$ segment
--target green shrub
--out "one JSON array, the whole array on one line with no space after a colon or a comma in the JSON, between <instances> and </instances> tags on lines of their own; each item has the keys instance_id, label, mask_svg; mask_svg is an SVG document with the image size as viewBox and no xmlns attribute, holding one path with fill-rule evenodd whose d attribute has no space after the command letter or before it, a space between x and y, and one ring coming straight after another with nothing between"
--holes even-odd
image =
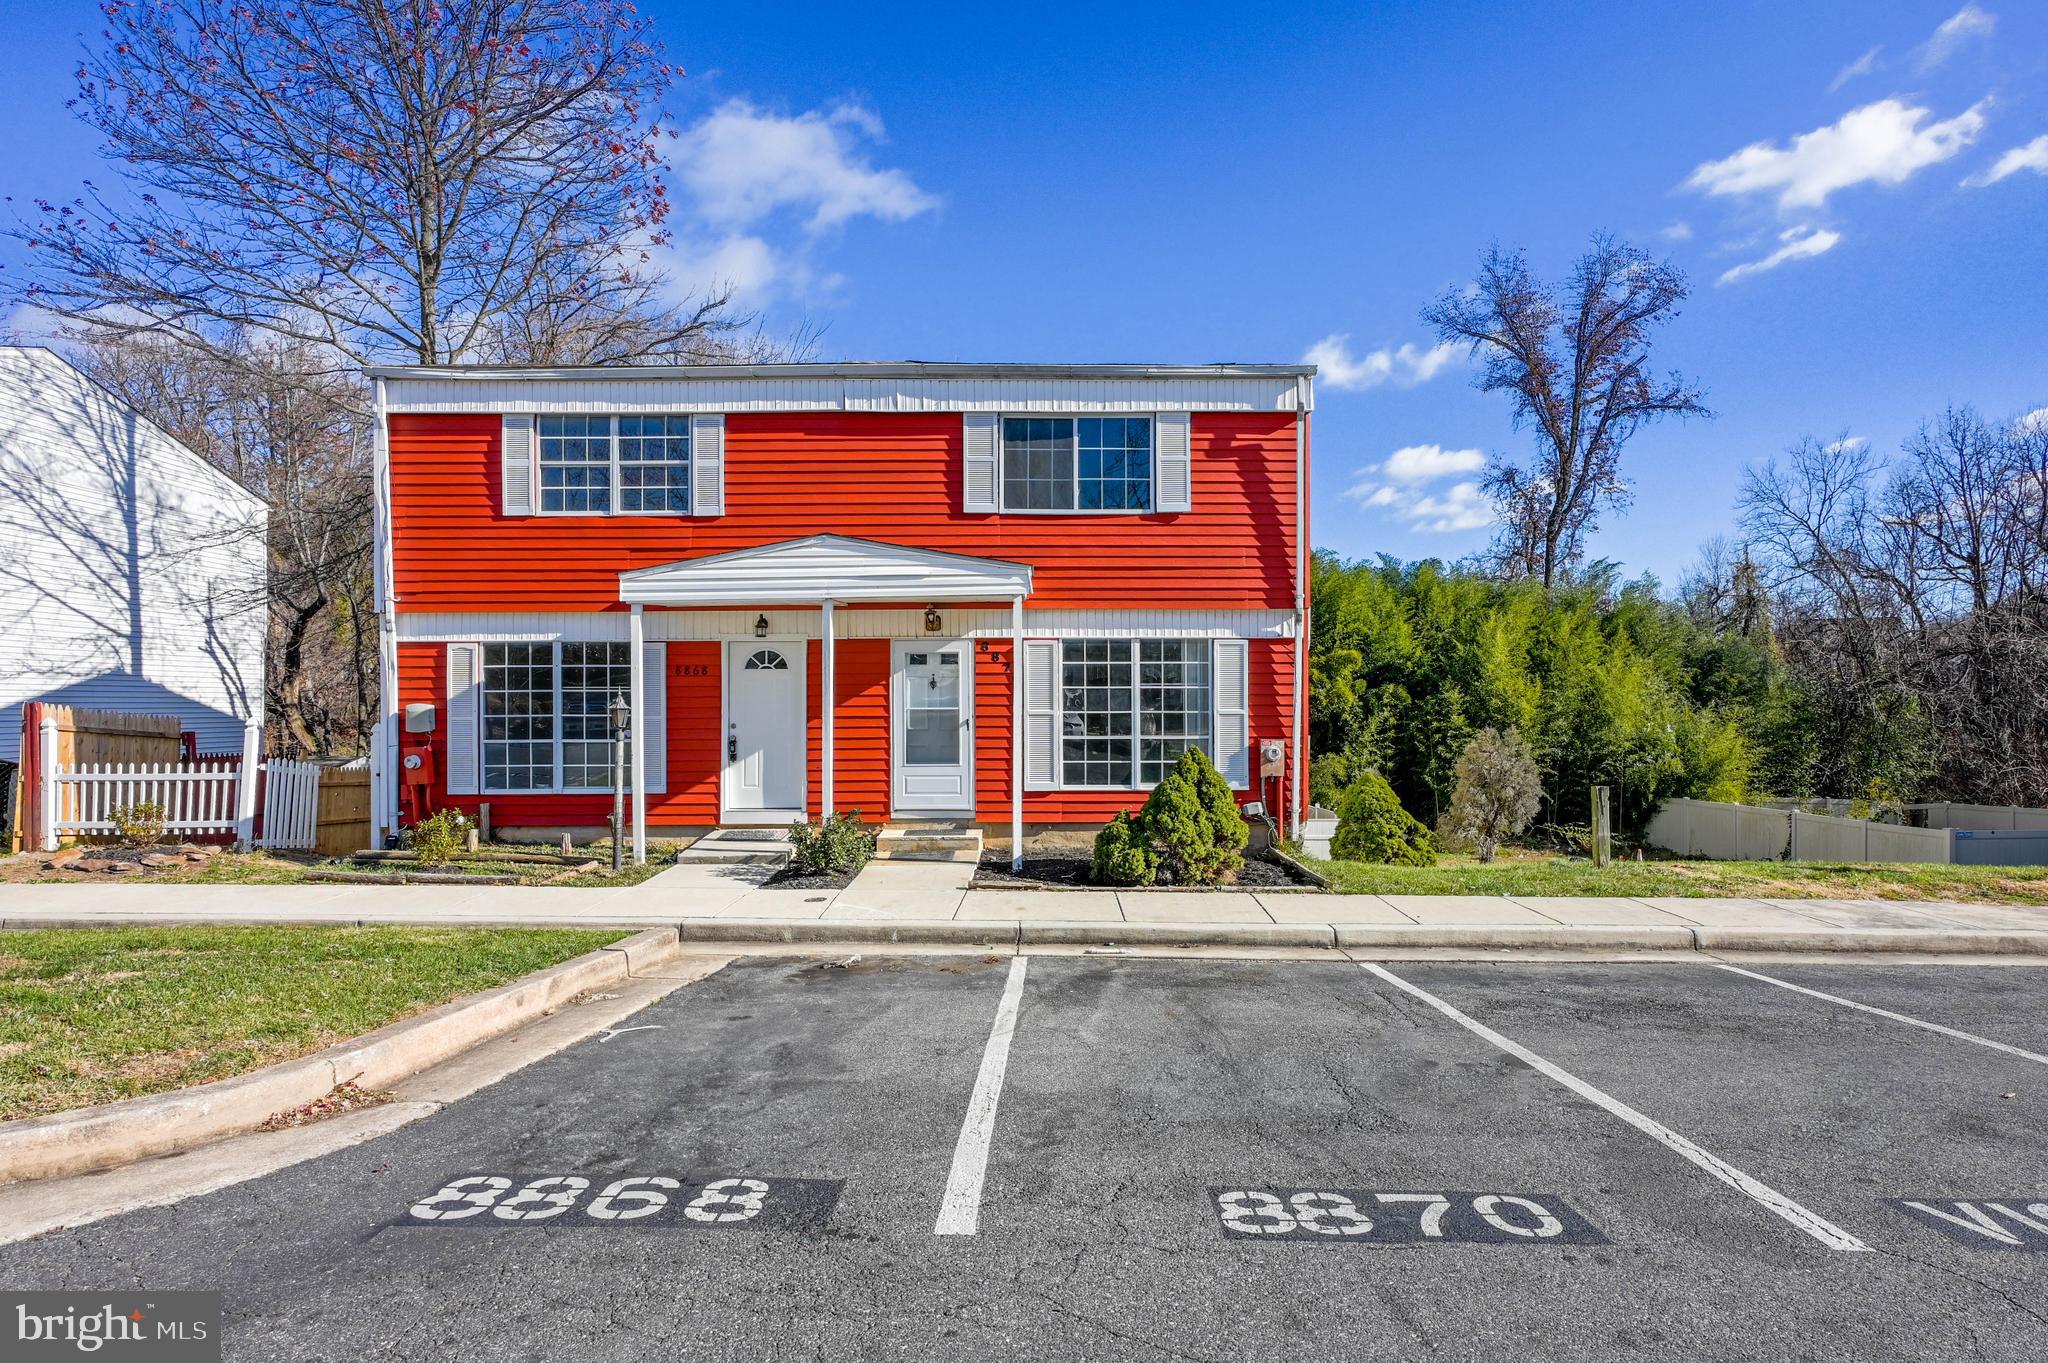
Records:
<instances>
[{"instance_id":1,"label":"green shrub","mask_svg":"<svg viewBox=\"0 0 2048 1363\"><path fill-rule=\"evenodd\" d=\"M123 844L133 846L151 846L162 841L166 833L167 815L162 805L154 801L142 801L124 805L111 811L109 818L117 835Z\"/></svg>"},{"instance_id":2,"label":"green shrub","mask_svg":"<svg viewBox=\"0 0 2048 1363\"><path fill-rule=\"evenodd\" d=\"M1312 804L1332 808L1347 783L1348 761L1342 753L1322 753L1313 757L1310 764L1309 794Z\"/></svg>"},{"instance_id":3,"label":"green shrub","mask_svg":"<svg viewBox=\"0 0 2048 1363\"><path fill-rule=\"evenodd\" d=\"M1228 785L1204 752L1190 747L1155 788L1135 820L1137 834L1158 855L1160 871L1173 883L1211 885L1233 881L1243 864L1242 850L1249 840L1249 828Z\"/></svg>"},{"instance_id":4,"label":"green shrub","mask_svg":"<svg viewBox=\"0 0 2048 1363\"><path fill-rule=\"evenodd\" d=\"M1157 876L1158 858L1126 810L1121 812L1096 835L1093 854L1093 879L1100 884L1131 886L1154 884Z\"/></svg>"},{"instance_id":5,"label":"green shrub","mask_svg":"<svg viewBox=\"0 0 2048 1363\"><path fill-rule=\"evenodd\" d=\"M459 809L445 808L414 825L410 833L409 844L419 863L426 866L445 865L466 849L471 822Z\"/></svg>"},{"instance_id":6,"label":"green shrub","mask_svg":"<svg viewBox=\"0 0 2048 1363\"><path fill-rule=\"evenodd\" d=\"M857 809L831 815L821 822L799 821L791 825L790 832L793 864L806 872L816 874L838 874L857 871L871 859L876 848L876 833L862 822Z\"/></svg>"},{"instance_id":7,"label":"green shrub","mask_svg":"<svg viewBox=\"0 0 2048 1363\"><path fill-rule=\"evenodd\" d=\"M1433 866L1436 854L1428 828L1406 812L1390 785L1376 772L1367 772L1358 777L1341 795L1336 806L1340 821L1331 845L1332 859L1395 865Z\"/></svg>"}]
</instances>

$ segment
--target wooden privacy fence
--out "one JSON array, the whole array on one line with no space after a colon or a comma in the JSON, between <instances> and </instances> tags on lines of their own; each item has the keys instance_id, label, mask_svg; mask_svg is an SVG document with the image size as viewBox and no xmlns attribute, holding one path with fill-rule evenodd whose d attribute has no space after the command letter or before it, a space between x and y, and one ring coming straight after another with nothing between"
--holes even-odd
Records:
<instances>
[{"instance_id":1,"label":"wooden privacy fence","mask_svg":"<svg viewBox=\"0 0 2048 1363\"><path fill-rule=\"evenodd\" d=\"M1645 833L1648 843L1681 856L1729 860L1803 860L1937 864L1951 864L1956 859L1952 831L1810 814L1801 811L1673 798L1662 803Z\"/></svg>"},{"instance_id":2,"label":"wooden privacy fence","mask_svg":"<svg viewBox=\"0 0 2048 1363\"><path fill-rule=\"evenodd\" d=\"M359 765L329 766L321 769L314 850L327 855L344 855L371 847L371 772L366 762Z\"/></svg>"}]
</instances>

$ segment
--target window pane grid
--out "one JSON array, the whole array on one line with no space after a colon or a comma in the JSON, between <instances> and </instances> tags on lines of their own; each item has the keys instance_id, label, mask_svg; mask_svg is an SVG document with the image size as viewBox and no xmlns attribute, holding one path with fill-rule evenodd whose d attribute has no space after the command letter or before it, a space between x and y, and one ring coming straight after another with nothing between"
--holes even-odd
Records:
<instances>
[{"instance_id":1,"label":"window pane grid","mask_svg":"<svg viewBox=\"0 0 2048 1363\"><path fill-rule=\"evenodd\" d=\"M555 729L553 648L551 644L485 645L482 692L484 789L493 791L549 789L553 786Z\"/></svg>"},{"instance_id":2,"label":"window pane grid","mask_svg":"<svg viewBox=\"0 0 2048 1363\"><path fill-rule=\"evenodd\" d=\"M612 758L609 707L612 697L626 695L630 687L630 645L623 643L565 643L561 646L562 758L562 787L569 789L610 789Z\"/></svg>"},{"instance_id":3,"label":"window pane grid","mask_svg":"<svg viewBox=\"0 0 2048 1363\"><path fill-rule=\"evenodd\" d=\"M1115 418L1085 418L1078 421L1078 497L1080 509L1151 509L1152 423L1148 417L1119 417Z\"/></svg>"},{"instance_id":4,"label":"window pane grid","mask_svg":"<svg viewBox=\"0 0 2048 1363\"><path fill-rule=\"evenodd\" d=\"M617 419L621 512L662 512L683 514L689 511L690 419L686 416L622 416Z\"/></svg>"},{"instance_id":5,"label":"window pane grid","mask_svg":"<svg viewBox=\"0 0 2048 1363\"><path fill-rule=\"evenodd\" d=\"M1004 423L1003 475L1004 479L1004 506L1008 509L1035 510L1070 510L1074 508L1075 422L1072 418L1005 418Z\"/></svg>"},{"instance_id":6,"label":"window pane grid","mask_svg":"<svg viewBox=\"0 0 2048 1363\"><path fill-rule=\"evenodd\" d=\"M1135 789L1156 785L1184 753L1194 747L1212 754L1210 645L1207 640L1068 640L1062 644L1060 686L1061 710L1061 779L1063 786Z\"/></svg>"},{"instance_id":7,"label":"window pane grid","mask_svg":"<svg viewBox=\"0 0 2048 1363\"><path fill-rule=\"evenodd\" d=\"M607 514L611 509L613 443L610 417L570 415L566 416L542 416L537 419L541 509L550 512Z\"/></svg>"}]
</instances>

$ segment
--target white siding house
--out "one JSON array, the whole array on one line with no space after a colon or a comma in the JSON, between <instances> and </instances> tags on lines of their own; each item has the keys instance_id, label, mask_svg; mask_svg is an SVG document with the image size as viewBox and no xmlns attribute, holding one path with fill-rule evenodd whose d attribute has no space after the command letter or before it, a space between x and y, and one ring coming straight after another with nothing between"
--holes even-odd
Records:
<instances>
[{"instance_id":1,"label":"white siding house","mask_svg":"<svg viewBox=\"0 0 2048 1363\"><path fill-rule=\"evenodd\" d=\"M240 751L244 718L262 713L265 627L266 503L45 348L0 346L0 761L18 761L23 702L37 700L179 718L203 752Z\"/></svg>"}]
</instances>

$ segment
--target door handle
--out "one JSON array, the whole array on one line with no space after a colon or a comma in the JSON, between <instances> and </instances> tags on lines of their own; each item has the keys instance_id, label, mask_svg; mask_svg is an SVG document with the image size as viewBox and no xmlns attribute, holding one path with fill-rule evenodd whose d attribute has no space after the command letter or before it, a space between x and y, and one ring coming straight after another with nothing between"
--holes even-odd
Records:
<instances>
[{"instance_id":1,"label":"door handle","mask_svg":"<svg viewBox=\"0 0 2048 1363\"><path fill-rule=\"evenodd\" d=\"M736 736L729 736L728 740L727 751L728 761L736 761L738 756L738 746Z\"/></svg>"}]
</instances>

